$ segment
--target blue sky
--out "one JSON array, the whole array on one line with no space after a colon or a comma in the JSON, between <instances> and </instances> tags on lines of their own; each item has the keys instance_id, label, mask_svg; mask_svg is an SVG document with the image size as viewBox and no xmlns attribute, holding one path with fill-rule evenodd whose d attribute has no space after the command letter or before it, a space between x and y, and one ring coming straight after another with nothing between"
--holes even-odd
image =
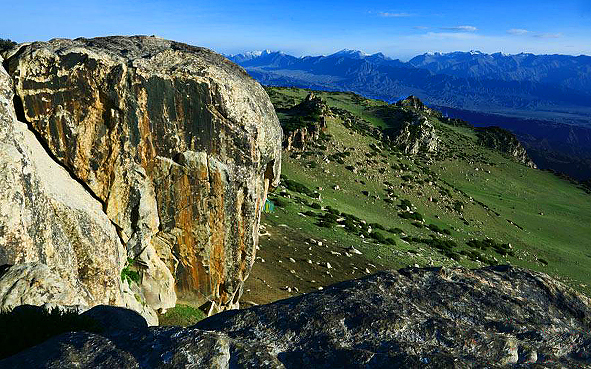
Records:
<instances>
[{"instance_id":1,"label":"blue sky","mask_svg":"<svg viewBox=\"0 0 591 369\"><path fill-rule=\"evenodd\" d=\"M119 34L139 34L154 35L207 47L223 53L234 53L261 49L282 50L295 55L329 54L344 48L359 49L369 53L380 51L391 57L405 59L429 51L444 52L478 50L490 53L500 51L506 53L530 52L552 54L591 55L591 0L455 1L325 1L319 0L281 1L227 1L95 0L58 0L48 1L20 0L2 0L3 13L0 37L22 42L60 37L74 38Z\"/></svg>"}]
</instances>

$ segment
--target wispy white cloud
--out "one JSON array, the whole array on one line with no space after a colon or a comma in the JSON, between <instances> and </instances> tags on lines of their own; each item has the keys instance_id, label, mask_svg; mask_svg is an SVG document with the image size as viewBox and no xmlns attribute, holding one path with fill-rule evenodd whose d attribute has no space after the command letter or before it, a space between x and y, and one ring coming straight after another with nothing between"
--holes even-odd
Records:
<instances>
[{"instance_id":1,"label":"wispy white cloud","mask_svg":"<svg viewBox=\"0 0 591 369\"><path fill-rule=\"evenodd\" d=\"M514 28L506 31L506 33L513 35L524 35L529 33L529 31L525 29Z\"/></svg>"},{"instance_id":2,"label":"wispy white cloud","mask_svg":"<svg viewBox=\"0 0 591 369\"><path fill-rule=\"evenodd\" d=\"M474 32L478 30L478 28L473 26L467 25L460 25L462 26L446 27L440 27L440 29L445 30L455 31L460 32Z\"/></svg>"},{"instance_id":3,"label":"wispy white cloud","mask_svg":"<svg viewBox=\"0 0 591 369\"><path fill-rule=\"evenodd\" d=\"M386 17L410 17L416 15L414 14L403 12L381 12L380 11L379 16Z\"/></svg>"},{"instance_id":4,"label":"wispy white cloud","mask_svg":"<svg viewBox=\"0 0 591 369\"><path fill-rule=\"evenodd\" d=\"M562 33L540 33L542 34L537 34L533 35L534 37L539 38L559 38L563 36Z\"/></svg>"},{"instance_id":5,"label":"wispy white cloud","mask_svg":"<svg viewBox=\"0 0 591 369\"><path fill-rule=\"evenodd\" d=\"M433 39L459 39L463 40L470 39L475 39L480 37L476 34L463 32L429 32L421 36L424 38Z\"/></svg>"},{"instance_id":6,"label":"wispy white cloud","mask_svg":"<svg viewBox=\"0 0 591 369\"><path fill-rule=\"evenodd\" d=\"M424 30L429 29L429 27L425 26L415 26L412 28L420 30Z\"/></svg>"}]
</instances>

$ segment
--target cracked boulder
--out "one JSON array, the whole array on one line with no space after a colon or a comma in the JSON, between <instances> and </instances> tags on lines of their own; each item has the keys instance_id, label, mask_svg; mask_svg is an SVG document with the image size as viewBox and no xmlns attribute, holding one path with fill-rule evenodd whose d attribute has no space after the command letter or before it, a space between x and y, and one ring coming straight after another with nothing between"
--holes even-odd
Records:
<instances>
[{"instance_id":1,"label":"cracked boulder","mask_svg":"<svg viewBox=\"0 0 591 369\"><path fill-rule=\"evenodd\" d=\"M152 324L158 324L154 311L145 308L121 281L120 273L126 260L126 252L118 237L116 229L103 211L101 204L61 166L53 160L24 122L18 121L13 105L13 84L7 73L0 67L0 310L9 310L21 304L42 305L48 303L60 306L77 306L81 309L100 304L124 306L132 305Z\"/></svg>"},{"instance_id":2,"label":"cracked boulder","mask_svg":"<svg viewBox=\"0 0 591 369\"><path fill-rule=\"evenodd\" d=\"M261 210L268 188L278 184L280 168L281 130L273 108L264 90L239 67L209 50L153 37L142 36L68 40L60 39L26 45L12 51L5 64L15 84L17 116L31 126L49 153L101 203L107 217L114 225L127 254L128 264L140 277L137 283L127 279L131 289L144 296L148 305L155 310L174 306L177 298L194 306L210 302L213 311L237 307L243 284L253 264Z\"/></svg>"}]
</instances>

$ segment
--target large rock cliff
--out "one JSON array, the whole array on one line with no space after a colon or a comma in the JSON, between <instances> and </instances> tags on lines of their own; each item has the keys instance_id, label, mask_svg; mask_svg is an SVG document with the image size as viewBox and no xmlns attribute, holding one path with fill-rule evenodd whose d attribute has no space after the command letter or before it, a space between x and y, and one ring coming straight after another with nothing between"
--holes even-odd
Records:
<instances>
[{"instance_id":1,"label":"large rock cliff","mask_svg":"<svg viewBox=\"0 0 591 369\"><path fill-rule=\"evenodd\" d=\"M67 210L62 217L68 221L67 227L54 222L37 198L14 211L49 235L54 227L69 231L58 244L72 246L75 250L59 249L35 236L23 250L41 250L28 257L16 258L10 247L22 241L5 236L20 231L18 219L7 225L0 234L0 264L39 260L75 271L102 285L118 290L124 265L140 274L140 281L125 277L125 282L151 309L165 309L174 305L177 297L196 306L211 301L213 311L237 306L243 283L253 263L261 208L269 187L277 185L280 171L281 129L271 104L264 90L239 67L209 50L153 37L142 36L68 40L61 39L24 45L7 54L4 64L14 82L16 116L30 127L20 122L21 131L45 156L47 162L28 172L45 174L38 182L51 188L68 202L73 202L84 196L93 202L88 220ZM104 249L113 260L112 265L100 264L101 273L92 271L93 262L78 267L63 263L60 259L83 253L82 258L92 259ZM25 198L30 194L28 175L24 174L23 189L14 191ZM12 107L12 87L5 87L3 107ZM106 227L99 237L91 233L96 221ZM77 187L75 192L58 181L65 177ZM20 179L9 177L7 186L14 186ZM40 220L31 220L27 212L37 214Z\"/></svg>"},{"instance_id":2,"label":"large rock cliff","mask_svg":"<svg viewBox=\"0 0 591 369\"><path fill-rule=\"evenodd\" d=\"M476 270L436 268L424 269L412 268L380 273L361 279L343 282L320 291L248 309L224 312L204 320L189 328L169 327L104 333L100 335L81 332L64 334L1 362L0 366L19 368L39 367L56 368L82 367L155 368L197 367L202 368L444 368L591 368L591 301L544 274L507 266L498 266Z\"/></svg>"}]
</instances>

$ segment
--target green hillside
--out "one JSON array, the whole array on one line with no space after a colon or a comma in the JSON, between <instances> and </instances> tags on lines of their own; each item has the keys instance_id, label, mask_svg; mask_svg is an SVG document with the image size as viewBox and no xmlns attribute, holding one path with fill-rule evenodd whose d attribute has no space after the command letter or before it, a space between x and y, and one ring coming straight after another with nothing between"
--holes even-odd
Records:
<instances>
[{"instance_id":1,"label":"green hillside","mask_svg":"<svg viewBox=\"0 0 591 369\"><path fill-rule=\"evenodd\" d=\"M459 265L477 267L493 264L512 264L546 272L587 294L591 294L591 196L579 185L517 162L510 155L486 147L476 130L462 122L445 118L435 111L416 105L400 106L363 98L351 93L315 92L331 110L325 117L326 129L317 137L308 141L303 149L283 152L282 183L268 198L275 203L275 211L264 215L257 261L246 284L243 301L261 303L312 290L342 280L354 278L383 269L411 266ZM314 122L293 116L306 114L292 108L308 96L309 90L289 88L267 88L283 125L295 130L294 121L300 122L300 128ZM417 140L419 149L414 154L408 142L401 142L396 135L405 121L414 120L426 123L407 127L409 141ZM428 135L423 132L426 128L433 129Z\"/></svg>"}]
</instances>

